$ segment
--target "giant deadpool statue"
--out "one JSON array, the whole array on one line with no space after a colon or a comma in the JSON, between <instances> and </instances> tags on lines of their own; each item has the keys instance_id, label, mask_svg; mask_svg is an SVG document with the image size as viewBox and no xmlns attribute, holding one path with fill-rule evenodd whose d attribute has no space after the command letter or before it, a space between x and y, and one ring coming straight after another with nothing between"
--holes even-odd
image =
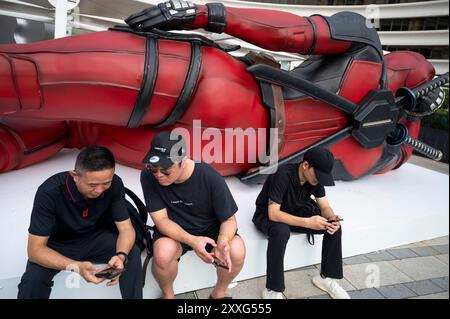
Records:
<instances>
[{"instance_id":1,"label":"giant deadpool statue","mask_svg":"<svg viewBox=\"0 0 450 319\"><path fill-rule=\"evenodd\" d=\"M376 30L367 25L364 17L350 12L342 12L329 17L318 15L303 17L280 11L223 7L220 3L197 5L185 1L173 0L147 9L126 19L128 27L119 27L106 31L29 44L0 45L0 172L24 167L48 158L63 148L80 148L93 143L108 147L122 164L139 167L154 135L160 131L183 128L192 134L194 120L201 121L200 131L212 128L221 133L227 128L253 129L264 128L268 133L257 147L237 150L237 142L222 145L223 151L244 152L245 162L234 160L231 164L218 160L212 163L222 175L240 174L241 180L251 182L258 181L266 166L248 160L262 152L275 152L282 163L298 161L308 148L318 145L327 146L336 158L334 174L337 179L352 180L368 174L385 172L400 167L411 155L413 146L433 157L439 157L438 152L416 141L420 127L420 119L440 106L442 95L440 87L449 76L432 81L435 74L433 66L421 55L411 52L395 52L384 56ZM276 62L263 55L251 54L241 58L233 57L215 43L199 35L173 34L166 30L199 28L218 33L223 32L269 50L297 53L310 56L300 66L291 71L280 70ZM277 129L277 139L271 138L270 128ZM205 148L210 141L201 140L201 147Z\"/></svg>"}]
</instances>

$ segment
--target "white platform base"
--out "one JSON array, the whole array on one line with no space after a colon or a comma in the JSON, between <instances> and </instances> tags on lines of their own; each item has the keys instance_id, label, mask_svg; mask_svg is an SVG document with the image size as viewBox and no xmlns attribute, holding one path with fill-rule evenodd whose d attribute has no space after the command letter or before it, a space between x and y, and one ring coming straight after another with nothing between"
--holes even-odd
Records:
<instances>
[{"instance_id":1,"label":"white platform base","mask_svg":"<svg viewBox=\"0 0 450 319\"><path fill-rule=\"evenodd\" d=\"M335 211L343 216L343 256L347 257L418 241L449 235L449 180L447 175L439 173L410 164L406 164L397 170L379 176L369 176L353 182L337 182L335 187L327 188L328 198ZM17 298L17 285L25 268L26 260L27 231L35 192L38 186L47 178L55 173L73 168L77 151L64 150L53 158L28 168L0 175L0 201L1 205L0 248L3 257L0 266L0 298ZM254 202L262 186L258 185L250 186L242 184L235 178L225 178L240 209L237 215L239 232L246 244L247 254L244 268L236 280L242 280L265 275L265 268L267 241L254 227L251 221L254 210ZM214 286L216 278L214 267L203 263L193 252L189 252L180 260L178 277L175 282L175 293L181 293ZM72 273L62 272L55 277L51 298L121 298L118 287L95 286L87 283ZM285 258L286 270L292 269L320 262L321 240L317 237L315 246L309 246L304 234L294 234L289 241ZM118 164L117 173L124 180L125 184L143 198L139 180L139 171ZM144 298L158 298L161 294L149 268L144 293Z\"/></svg>"}]
</instances>

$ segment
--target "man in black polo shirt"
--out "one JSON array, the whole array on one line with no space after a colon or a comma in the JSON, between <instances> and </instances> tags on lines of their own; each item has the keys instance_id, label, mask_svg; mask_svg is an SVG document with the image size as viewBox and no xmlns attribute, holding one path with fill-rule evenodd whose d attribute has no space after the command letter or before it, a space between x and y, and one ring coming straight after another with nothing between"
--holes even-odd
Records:
<instances>
[{"instance_id":1,"label":"man in black polo shirt","mask_svg":"<svg viewBox=\"0 0 450 319\"><path fill-rule=\"evenodd\" d=\"M305 152L302 163L284 165L274 174L268 177L256 201L256 211L253 218L253 222L259 230L268 236L267 265L267 276L266 287L262 293L263 299L283 299L282 293L285 289L284 280L284 258L286 246L289 239L291 231L312 234L324 234L322 250L321 274L312 279L314 285L328 293L332 298L349 299L348 295L335 279L343 279L340 217L334 213L326 197L324 186L334 186L332 174L334 158L331 152L324 148L315 148ZM310 195L313 195L317 204L313 203ZM317 205L320 210L313 213Z\"/></svg>"},{"instance_id":2,"label":"man in black polo shirt","mask_svg":"<svg viewBox=\"0 0 450 319\"><path fill-rule=\"evenodd\" d=\"M113 154L106 148L93 146L80 151L73 171L59 173L49 178L39 187L35 197L29 230L28 247L29 260L19 286L18 298L50 298L53 277L61 270L77 271L88 282L98 284L106 279L94 276L101 270L94 263L107 263L109 267L120 271L125 267L126 271L106 284L110 286L120 283L120 290L123 298L142 298L142 269L139 249L135 245L135 233L125 203L124 186L121 179L115 174L115 160ZM103 220L113 219L119 232L108 230L101 226Z\"/></svg>"},{"instance_id":3,"label":"man in black polo shirt","mask_svg":"<svg viewBox=\"0 0 450 319\"><path fill-rule=\"evenodd\" d=\"M189 250L193 250L204 262L216 265L218 281L209 298L215 299L226 298L226 289L242 268L245 256L245 247L243 241L237 234L237 225L235 215L238 209L236 204L222 176L209 165L205 163L197 163L185 156L186 149L184 140L167 132L160 132L152 141L151 149L144 159L146 167L141 173L141 181L147 209L157 229L154 231L153 262L152 267L153 273L162 291L163 298L174 298L173 284L178 270L178 259Z\"/></svg>"}]
</instances>

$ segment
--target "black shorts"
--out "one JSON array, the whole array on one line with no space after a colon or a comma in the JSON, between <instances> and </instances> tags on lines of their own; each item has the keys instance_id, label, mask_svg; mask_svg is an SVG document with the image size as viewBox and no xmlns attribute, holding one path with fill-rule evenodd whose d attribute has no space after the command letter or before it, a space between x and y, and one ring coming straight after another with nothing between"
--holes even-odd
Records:
<instances>
[{"instance_id":1,"label":"black shorts","mask_svg":"<svg viewBox=\"0 0 450 319\"><path fill-rule=\"evenodd\" d=\"M202 234L198 235L199 236L207 237L212 239L217 242L217 239L219 235L220 231L220 227L216 227ZM155 226L153 234L153 245L158 239L169 236L167 236L158 231L158 230ZM193 248L186 244L180 242L180 243L182 247L182 256L187 252L191 250L193 250ZM211 252L213 250L213 246L209 244L207 244L205 248L207 252ZM237 231L235 235L239 235L237 233Z\"/></svg>"}]
</instances>

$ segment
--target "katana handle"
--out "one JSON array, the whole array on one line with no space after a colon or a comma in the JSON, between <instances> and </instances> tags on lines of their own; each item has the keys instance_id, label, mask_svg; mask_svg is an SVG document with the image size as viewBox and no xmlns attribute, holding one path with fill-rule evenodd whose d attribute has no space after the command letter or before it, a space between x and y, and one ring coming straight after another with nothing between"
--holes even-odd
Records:
<instances>
[{"instance_id":1,"label":"katana handle","mask_svg":"<svg viewBox=\"0 0 450 319\"><path fill-rule=\"evenodd\" d=\"M424 84L413 90L414 94L415 92L416 99L418 99L429 94L431 91L448 83L449 81L449 74L448 72L444 74L440 76L439 76L431 81Z\"/></svg>"},{"instance_id":2,"label":"katana handle","mask_svg":"<svg viewBox=\"0 0 450 319\"><path fill-rule=\"evenodd\" d=\"M427 95L434 90L448 83L449 81L449 74L448 72L422 85L415 89L411 89L407 87L403 87L399 88L396 92L396 101L397 107L405 109L405 110L414 112L417 102L421 98Z\"/></svg>"},{"instance_id":3,"label":"katana handle","mask_svg":"<svg viewBox=\"0 0 450 319\"><path fill-rule=\"evenodd\" d=\"M408 135L404 142L404 144L412 148L416 151L436 161L440 161L442 159L443 155L441 151L434 148Z\"/></svg>"}]
</instances>

